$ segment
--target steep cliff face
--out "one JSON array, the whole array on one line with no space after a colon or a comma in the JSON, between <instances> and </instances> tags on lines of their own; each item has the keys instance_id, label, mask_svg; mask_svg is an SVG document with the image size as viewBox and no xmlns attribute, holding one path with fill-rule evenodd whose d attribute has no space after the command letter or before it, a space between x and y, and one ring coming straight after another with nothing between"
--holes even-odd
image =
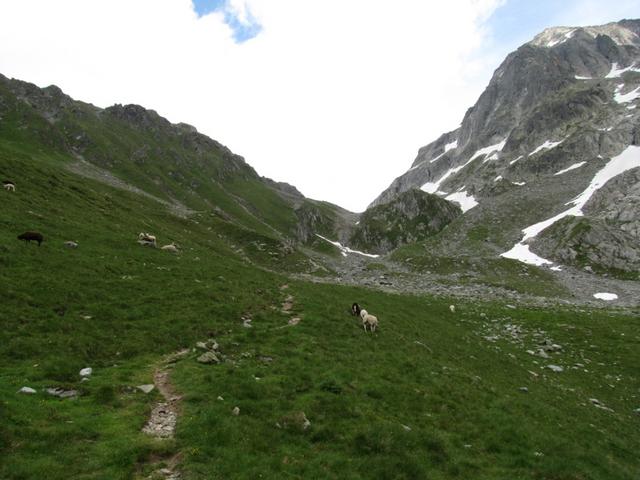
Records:
<instances>
[{"instance_id":1,"label":"steep cliff face","mask_svg":"<svg viewBox=\"0 0 640 480\"><path fill-rule=\"evenodd\" d=\"M435 195L429 194L416 189L411 189L393 198L390 202L368 209L361 217L349 241L351 246L377 254L386 253L399 246L423 240L439 232L463 212L458 206Z\"/></svg>"},{"instance_id":2,"label":"steep cliff face","mask_svg":"<svg viewBox=\"0 0 640 480\"><path fill-rule=\"evenodd\" d=\"M627 149L640 143L640 26L639 20L625 20L603 26L579 28L563 27L548 29L509 55L495 72L489 84L474 106L467 111L460 127L421 149L409 170L397 179L372 203L371 207L382 205L409 189L419 188L460 204L465 212L463 225L442 236L444 243L465 249L465 234L478 225L490 225L495 232L487 238L487 252L505 253L518 243L520 249L536 248L534 236L526 239L523 230L562 213L573 200L591 188L594 178ZM589 195L598 193L580 213L592 220L608 218L607 228L629 233L633 228L626 222L611 223L611 218L618 214L627 219L630 207L622 212L616 211L619 200L633 194L638 184L634 173L602 189L600 184ZM617 268L626 263L629 268L635 268L632 259L614 262L607 254L599 255L600 260ZM626 167L611 178L640 166L636 152L629 156ZM601 242L586 236L598 250ZM558 254L557 261L567 256ZM522 255L517 259L529 261Z\"/></svg>"}]
</instances>

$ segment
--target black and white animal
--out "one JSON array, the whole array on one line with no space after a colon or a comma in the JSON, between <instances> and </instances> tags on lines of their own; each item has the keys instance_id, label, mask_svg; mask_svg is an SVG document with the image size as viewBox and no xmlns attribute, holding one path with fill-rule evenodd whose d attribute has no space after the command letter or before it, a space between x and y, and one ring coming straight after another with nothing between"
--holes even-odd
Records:
<instances>
[{"instance_id":1,"label":"black and white animal","mask_svg":"<svg viewBox=\"0 0 640 480\"><path fill-rule=\"evenodd\" d=\"M7 180L4 180L3 182L3 186L5 190L15 192L15 183L11 181Z\"/></svg>"},{"instance_id":2,"label":"black and white animal","mask_svg":"<svg viewBox=\"0 0 640 480\"><path fill-rule=\"evenodd\" d=\"M75 241L65 241L64 244L65 247L69 248L74 249L78 247L78 243Z\"/></svg>"},{"instance_id":3,"label":"black and white animal","mask_svg":"<svg viewBox=\"0 0 640 480\"><path fill-rule=\"evenodd\" d=\"M19 240L23 240L27 243L29 243L33 240L38 242L38 247L43 242L44 238L42 234L37 232L29 231L27 231L17 237Z\"/></svg>"},{"instance_id":4,"label":"black and white animal","mask_svg":"<svg viewBox=\"0 0 640 480\"><path fill-rule=\"evenodd\" d=\"M367 325L371 332L375 332L378 325L378 321L377 317L369 314L366 310L361 308L358 303L353 303L351 311L353 316L360 316L362 321L365 332L367 331Z\"/></svg>"}]
</instances>

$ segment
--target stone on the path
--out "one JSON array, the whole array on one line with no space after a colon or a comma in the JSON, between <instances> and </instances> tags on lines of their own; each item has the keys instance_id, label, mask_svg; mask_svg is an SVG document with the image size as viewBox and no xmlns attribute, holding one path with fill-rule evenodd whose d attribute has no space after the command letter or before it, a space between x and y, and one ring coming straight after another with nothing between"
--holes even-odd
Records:
<instances>
[{"instance_id":1,"label":"stone on the path","mask_svg":"<svg viewBox=\"0 0 640 480\"><path fill-rule=\"evenodd\" d=\"M220 360L216 354L212 351L207 351L198 357L197 360L199 363L208 364L216 363L220 363Z\"/></svg>"},{"instance_id":2,"label":"stone on the path","mask_svg":"<svg viewBox=\"0 0 640 480\"><path fill-rule=\"evenodd\" d=\"M78 397L78 391L74 390L66 390L62 388L56 387L52 387L45 390L49 395L55 396L62 399L69 398Z\"/></svg>"},{"instance_id":3,"label":"stone on the path","mask_svg":"<svg viewBox=\"0 0 640 480\"><path fill-rule=\"evenodd\" d=\"M24 386L17 392L19 393L32 395L37 393L35 389L34 389L30 387Z\"/></svg>"},{"instance_id":4,"label":"stone on the path","mask_svg":"<svg viewBox=\"0 0 640 480\"><path fill-rule=\"evenodd\" d=\"M139 385L135 387L146 394L147 394L154 390L155 386L156 385L150 384L145 384L143 385Z\"/></svg>"},{"instance_id":5,"label":"stone on the path","mask_svg":"<svg viewBox=\"0 0 640 480\"><path fill-rule=\"evenodd\" d=\"M80 370L79 375L82 377L87 377L91 375L92 375L92 371L93 371L91 367L87 367Z\"/></svg>"},{"instance_id":6,"label":"stone on the path","mask_svg":"<svg viewBox=\"0 0 640 480\"><path fill-rule=\"evenodd\" d=\"M168 438L173 436L175 429L177 419L177 415L168 403L163 402L158 404L152 411L150 420L143 429L143 432L150 435L161 438Z\"/></svg>"},{"instance_id":7,"label":"stone on the path","mask_svg":"<svg viewBox=\"0 0 640 480\"><path fill-rule=\"evenodd\" d=\"M237 416L239 416L240 412L240 411L239 407L235 406L237 407L234 407L232 411L232 415Z\"/></svg>"},{"instance_id":8,"label":"stone on the path","mask_svg":"<svg viewBox=\"0 0 640 480\"><path fill-rule=\"evenodd\" d=\"M545 367L555 372L563 372L564 368L560 366L554 365L550 364L552 365L548 365Z\"/></svg>"}]
</instances>

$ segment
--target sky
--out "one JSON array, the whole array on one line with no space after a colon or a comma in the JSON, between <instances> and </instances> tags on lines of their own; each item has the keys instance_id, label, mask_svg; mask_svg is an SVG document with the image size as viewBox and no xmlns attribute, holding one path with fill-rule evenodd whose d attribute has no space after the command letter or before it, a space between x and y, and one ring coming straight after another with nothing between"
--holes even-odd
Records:
<instances>
[{"instance_id":1,"label":"sky","mask_svg":"<svg viewBox=\"0 0 640 480\"><path fill-rule=\"evenodd\" d=\"M416 0L97 0L1 0L0 5L0 73L45 87L54 83L73 98L102 106L133 103L152 109L173 122L187 122L244 157L261 175L294 185L308 197L332 202L353 211L363 211L393 180L409 168L420 148L459 125L466 110L473 105L506 55L547 27L600 24L625 18L640 18L640 0L448 0L444 2Z\"/></svg>"}]
</instances>

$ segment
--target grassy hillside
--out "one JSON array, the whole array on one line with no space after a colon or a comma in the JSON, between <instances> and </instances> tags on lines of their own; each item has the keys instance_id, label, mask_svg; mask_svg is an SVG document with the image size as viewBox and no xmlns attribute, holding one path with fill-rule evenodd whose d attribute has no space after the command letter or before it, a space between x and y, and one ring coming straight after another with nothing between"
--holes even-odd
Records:
<instances>
[{"instance_id":1,"label":"grassy hillside","mask_svg":"<svg viewBox=\"0 0 640 480\"><path fill-rule=\"evenodd\" d=\"M157 462L179 453L180 469L185 479L238 478L330 478L627 479L638 472L640 385L637 372L640 339L638 316L606 311L512 309L502 304L456 304L455 314L444 299L390 295L369 290L291 281L273 270L305 272L313 267L302 254L282 248L278 241L203 212L187 219L168 214L165 207L150 199L75 176L63 169L68 157L29 142L0 142L0 171L17 182L16 193L3 192L0 225L0 359L0 479L111 479L148 478ZM152 382L153 371L165 355L211 337L218 341L225 360L219 365L200 365L192 352L171 369L173 382L183 401L175 440L156 441L140 431L160 395L155 391L146 395L132 387ZM380 318L380 331L369 334L346 312L356 300ZM156 233L161 244L175 241L182 247L179 255L139 246L135 240L139 231ZM17 241L16 234L36 229L46 236L42 247ZM544 339L563 346L547 360L531 354ZM60 400L41 391L53 386L79 390L79 398ZM79 369L90 366L95 370L89 382L80 382ZM292 295L292 315L283 314L280 307L287 295ZM305 430L297 425L302 411L312 424ZM17 394L22 385L36 388L36 395ZM65 240L77 240L78 249L65 249ZM544 367L551 363L565 368L558 374ZM253 328L245 328L241 319L251 315ZM300 317L300 324L289 326L289 318Z\"/></svg>"}]
</instances>

